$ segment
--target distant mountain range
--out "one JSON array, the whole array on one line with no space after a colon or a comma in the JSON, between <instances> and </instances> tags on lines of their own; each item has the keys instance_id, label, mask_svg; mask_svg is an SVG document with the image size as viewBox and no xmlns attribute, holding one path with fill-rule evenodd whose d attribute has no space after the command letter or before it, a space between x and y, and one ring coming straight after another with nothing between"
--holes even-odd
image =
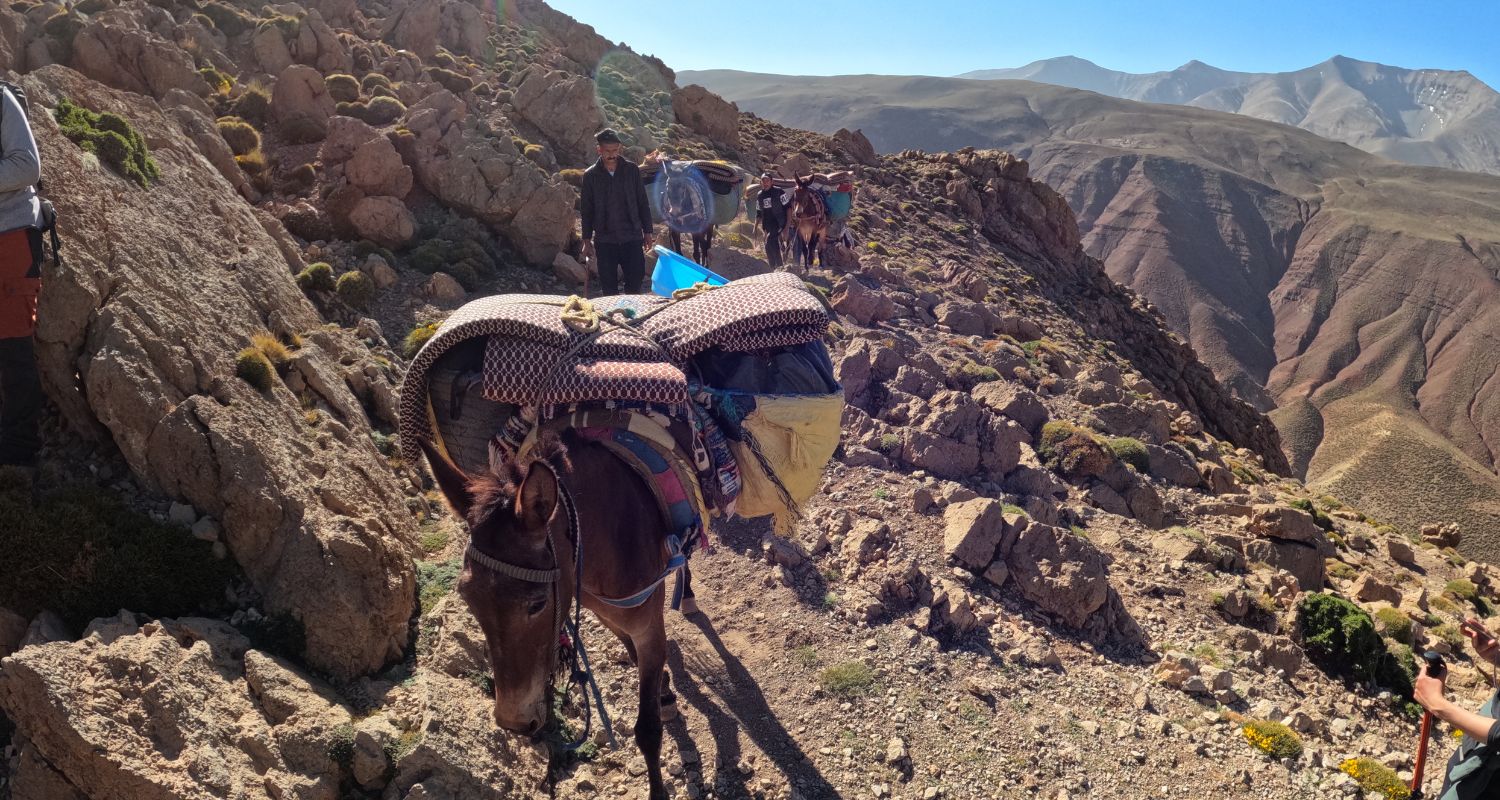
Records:
<instances>
[{"instance_id":1,"label":"distant mountain range","mask_svg":"<svg viewBox=\"0 0 1500 800\"><path fill-rule=\"evenodd\" d=\"M1077 215L1087 251L1104 261L1109 275L1151 300L1221 378L1276 421L1290 462L1314 486L1354 501L1366 511L1410 527L1437 520L1457 520L1476 540L1475 551L1500 560L1500 271L1500 176L1398 164L1297 128L1222 111L1138 102L1028 81L886 76L796 77L719 71L679 74L679 81L701 83L747 110L786 125L824 131L861 128L880 151L1003 148L1031 161L1032 174L1060 191Z\"/></svg>"},{"instance_id":2,"label":"distant mountain range","mask_svg":"<svg viewBox=\"0 0 1500 800\"><path fill-rule=\"evenodd\" d=\"M1140 74L1109 70L1082 58L1067 56L1034 62L1019 68L974 71L957 77L984 80L1024 80L1085 90L1120 98L1144 102L1183 105L1242 114L1294 126L1405 163L1500 174L1500 93L1465 71L1399 68L1337 56L1307 69L1281 73L1251 73L1222 70L1196 60L1170 71Z\"/></svg>"}]
</instances>

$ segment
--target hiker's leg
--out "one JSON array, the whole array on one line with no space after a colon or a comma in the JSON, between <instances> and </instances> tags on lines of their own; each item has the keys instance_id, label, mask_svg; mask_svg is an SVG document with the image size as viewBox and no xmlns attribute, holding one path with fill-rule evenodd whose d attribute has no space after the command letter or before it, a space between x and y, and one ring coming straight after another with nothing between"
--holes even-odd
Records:
<instances>
[{"instance_id":1,"label":"hiker's leg","mask_svg":"<svg viewBox=\"0 0 1500 800\"><path fill-rule=\"evenodd\" d=\"M35 357L32 336L0 339L0 465L34 466L40 446L39 423L42 409L43 397Z\"/></svg>"},{"instance_id":2,"label":"hiker's leg","mask_svg":"<svg viewBox=\"0 0 1500 800\"><path fill-rule=\"evenodd\" d=\"M620 261L624 286L622 293L631 294L639 294L644 292L645 262L644 252L640 244L627 244L621 246Z\"/></svg>"},{"instance_id":3,"label":"hiker's leg","mask_svg":"<svg viewBox=\"0 0 1500 800\"><path fill-rule=\"evenodd\" d=\"M620 293L619 281L620 249L619 245L599 243L595 248L602 295L615 295Z\"/></svg>"},{"instance_id":4,"label":"hiker's leg","mask_svg":"<svg viewBox=\"0 0 1500 800\"><path fill-rule=\"evenodd\" d=\"M774 269L778 269L782 266L780 233L779 229L766 231L765 252L769 266Z\"/></svg>"}]
</instances>

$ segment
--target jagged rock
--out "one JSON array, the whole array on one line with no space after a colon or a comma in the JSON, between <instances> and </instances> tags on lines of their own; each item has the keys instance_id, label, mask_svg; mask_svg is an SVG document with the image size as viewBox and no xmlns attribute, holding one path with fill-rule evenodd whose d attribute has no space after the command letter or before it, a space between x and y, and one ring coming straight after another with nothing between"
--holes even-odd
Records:
<instances>
[{"instance_id":1,"label":"jagged rock","mask_svg":"<svg viewBox=\"0 0 1500 800\"><path fill-rule=\"evenodd\" d=\"M1199 462L1199 469L1203 484L1207 487L1209 492L1216 495L1233 493L1239 487L1232 472L1221 465L1210 462Z\"/></svg>"},{"instance_id":2,"label":"jagged rock","mask_svg":"<svg viewBox=\"0 0 1500 800\"><path fill-rule=\"evenodd\" d=\"M969 301L949 301L938 305L933 312L939 323L949 328L953 333L966 336L973 335L987 337L992 334L998 321L985 305Z\"/></svg>"},{"instance_id":3,"label":"jagged rock","mask_svg":"<svg viewBox=\"0 0 1500 800\"><path fill-rule=\"evenodd\" d=\"M1162 444L1170 440L1169 417L1157 408L1142 409L1135 406L1118 403L1108 403L1090 409L1091 423L1095 428L1114 436L1131 436L1153 444Z\"/></svg>"},{"instance_id":4,"label":"jagged rock","mask_svg":"<svg viewBox=\"0 0 1500 800\"><path fill-rule=\"evenodd\" d=\"M333 116L336 104L325 85L323 77L316 69L304 65L294 64L281 71L273 89L271 106L274 117L284 128L293 129L315 141L326 136L329 119Z\"/></svg>"},{"instance_id":5,"label":"jagged rock","mask_svg":"<svg viewBox=\"0 0 1500 800\"><path fill-rule=\"evenodd\" d=\"M1398 588L1382 581L1372 573L1365 573L1356 579L1350 590L1351 594L1360 602L1385 602L1395 606L1401 604L1401 593Z\"/></svg>"},{"instance_id":6,"label":"jagged rock","mask_svg":"<svg viewBox=\"0 0 1500 800\"><path fill-rule=\"evenodd\" d=\"M1202 477L1197 470L1194 460L1174 445L1162 446L1147 443L1146 447L1150 462L1150 472L1152 476L1186 488L1198 488L1202 483Z\"/></svg>"},{"instance_id":7,"label":"jagged rock","mask_svg":"<svg viewBox=\"0 0 1500 800\"><path fill-rule=\"evenodd\" d=\"M1404 565L1415 565L1415 554L1410 544L1397 538L1387 537L1386 544L1388 555L1395 561Z\"/></svg>"},{"instance_id":8,"label":"jagged rock","mask_svg":"<svg viewBox=\"0 0 1500 800\"><path fill-rule=\"evenodd\" d=\"M210 112L197 110L196 105L189 105L179 101L174 105L175 98L187 94L178 90L173 90L173 96L162 104L167 107L183 132L193 143L199 151L219 173L241 196L253 201L259 198L259 193L252 188L245 174L236 161L233 152L217 129Z\"/></svg>"},{"instance_id":9,"label":"jagged rock","mask_svg":"<svg viewBox=\"0 0 1500 800\"><path fill-rule=\"evenodd\" d=\"M718 143L736 147L739 143L739 111L737 106L724 100L701 86L695 84L677 89L672 95L672 106L676 121Z\"/></svg>"},{"instance_id":10,"label":"jagged rock","mask_svg":"<svg viewBox=\"0 0 1500 800\"><path fill-rule=\"evenodd\" d=\"M16 725L29 748L83 794L93 798L172 799L203 793L251 798L297 797L312 800L333 800L338 792L338 768L327 754L335 728L351 719L330 689L318 685L272 657L244 650L244 639L209 621L164 620L145 624L138 631L107 640L96 637L29 648L10 657L0 675L0 706ZM108 676L109 691L98 691L99 676Z\"/></svg>"},{"instance_id":11,"label":"jagged rock","mask_svg":"<svg viewBox=\"0 0 1500 800\"><path fill-rule=\"evenodd\" d=\"M1110 589L1104 556L1092 543L1063 529L1040 524L1030 524L1021 530L1006 559L1014 582L1024 596L1045 611L1055 615L1072 627L1082 627L1092 614L1106 603Z\"/></svg>"},{"instance_id":12,"label":"jagged rock","mask_svg":"<svg viewBox=\"0 0 1500 800\"><path fill-rule=\"evenodd\" d=\"M73 635L64 621L56 613L49 610L43 610L31 622L28 626L18 645L17 649L23 649L34 645L73 640Z\"/></svg>"},{"instance_id":13,"label":"jagged rock","mask_svg":"<svg viewBox=\"0 0 1500 800\"><path fill-rule=\"evenodd\" d=\"M257 62L263 71L272 75L278 75L295 62L279 25L257 26L251 38L251 49Z\"/></svg>"},{"instance_id":14,"label":"jagged rock","mask_svg":"<svg viewBox=\"0 0 1500 800\"><path fill-rule=\"evenodd\" d=\"M833 140L843 148L846 154L857 163L867 166L876 166L879 162L878 155L873 145L860 129L852 132L841 128L833 134Z\"/></svg>"},{"instance_id":15,"label":"jagged rock","mask_svg":"<svg viewBox=\"0 0 1500 800\"><path fill-rule=\"evenodd\" d=\"M889 320L896 315L897 308L895 302L883 291L868 288L856 278L852 276L844 276L835 287L832 297L832 306L837 312L851 317L861 324L866 326L873 325Z\"/></svg>"},{"instance_id":16,"label":"jagged rock","mask_svg":"<svg viewBox=\"0 0 1500 800\"><path fill-rule=\"evenodd\" d=\"M553 262L554 274L567 285L574 286L581 286L588 280L589 270L567 253L559 252Z\"/></svg>"},{"instance_id":17,"label":"jagged rock","mask_svg":"<svg viewBox=\"0 0 1500 800\"><path fill-rule=\"evenodd\" d=\"M1005 531L1005 521L1002 514L1002 504L992 499L977 499L951 505L944 512L945 533L943 543L943 552L947 558L977 572L983 570L992 562Z\"/></svg>"},{"instance_id":18,"label":"jagged rock","mask_svg":"<svg viewBox=\"0 0 1500 800\"><path fill-rule=\"evenodd\" d=\"M890 545L890 530L888 524L876 520L862 519L857 522L846 536L841 551L846 561L856 568L869 564L879 559Z\"/></svg>"},{"instance_id":19,"label":"jagged rock","mask_svg":"<svg viewBox=\"0 0 1500 800\"><path fill-rule=\"evenodd\" d=\"M288 44L291 56L296 63L312 66L324 73L347 72L352 68L352 64L348 51L317 9L309 9L306 15L301 19L296 37Z\"/></svg>"},{"instance_id":20,"label":"jagged rock","mask_svg":"<svg viewBox=\"0 0 1500 800\"><path fill-rule=\"evenodd\" d=\"M467 106L446 89L430 94L408 112L406 126L414 134L410 147L402 146L402 153L423 188L450 208L473 216L499 229L530 263L550 265L574 231L576 192L521 156L508 136L484 134L469 120Z\"/></svg>"},{"instance_id":21,"label":"jagged rock","mask_svg":"<svg viewBox=\"0 0 1500 800\"><path fill-rule=\"evenodd\" d=\"M350 214L349 221L359 236L390 248L401 248L412 242L417 232L416 220L408 208L398 198L385 196L362 197L354 206Z\"/></svg>"},{"instance_id":22,"label":"jagged rock","mask_svg":"<svg viewBox=\"0 0 1500 800\"><path fill-rule=\"evenodd\" d=\"M596 150L593 136L607 124L596 100L596 87L593 81L583 76L570 76L558 71L533 69L528 71L515 90L511 103L519 116L538 129L549 141L564 163L573 166L583 166L594 162Z\"/></svg>"},{"instance_id":23,"label":"jagged rock","mask_svg":"<svg viewBox=\"0 0 1500 800\"><path fill-rule=\"evenodd\" d=\"M1130 515L1149 528L1161 528L1165 521L1164 503L1155 488L1145 481L1136 481L1127 489L1124 498L1129 508Z\"/></svg>"},{"instance_id":24,"label":"jagged rock","mask_svg":"<svg viewBox=\"0 0 1500 800\"><path fill-rule=\"evenodd\" d=\"M1448 523L1423 525L1419 531L1422 539L1441 548L1456 547L1462 542L1462 535L1458 524Z\"/></svg>"},{"instance_id":25,"label":"jagged rock","mask_svg":"<svg viewBox=\"0 0 1500 800\"><path fill-rule=\"evenodd\" d=\"M466 292L456 279L444 272L435 272L424 287L424 293L435 301L444 304L454 304L463 300L466 296Z\"/></svg>"},{"instance_id":26,"label":"jagged rock","mask_svg":"<svg viewBox=\"0 0 1500 800\"><path fill-rule=\"evenodd\" d=\"M1300 542L1322 547L1326 537L1311 515L1298 509L1272 504L1258 504L1252 508L1250 520L1246 526L1246 530L1258 536L1296 542Z\"/></svg>"},{"instance_id":27,"label":"jagged rock","mask_svg":"<svg viewBox=\"0 0 1500 800\"><path fill-rule=\"evenodd\" d=\"M80 30L72 41L72 66L85 75L114 88L162 99L172 89L181 89L193 94L203 94L207 88L190 56L182 49L174 46L143 24L142 17L130 9L116 8L97 15Z\"/></svg>"},{"instance_id":28,"label":"jagged rock","mask_svg":"<svg viewBox=\"0 0 1500 800\"><path fill-rule=\"evenodd\" d=\"M966 395L943 390L931 399L922 418L907 430L901 453L902 460L915 467L925 469L937 476L954 479L970 476L981 466L982 455L980 448L985 431L985 412Z\"/></svg>"},{"instance_id":29,"label":"jagged rock","mask_svg":"<svg viewBox=\"0 0 1500 800\"><path fill-rule=\"evenodd\" d=\"M370 275L377 288L383 290L394 286L399 280L399 276L393 267L382 258L376 255L372 255L361 268Z\"/></svg>"},{"instance_id":30,"label":"jagged rock","mask_svg":"<svg viewBox=\"0 0 1500 800\"><path fill-rule=\"evenodd\" d=\"M291 278L296 264L282 247L285 230L240 199L163 110L56 66L22 76L29 95L48 106L64 95L89 108L120 112L143 133L162 172L162 191L121 191L62 136L49 114L34 115L33 128L46 153L51 200L84 231L131 230L132 236L71 235L67 269L51 274L40 302L37 350L44 384L66 426L85 435L108 437L140 481L221 521L223 541L263 599L268 614L289 614L305 624L308 662L321 671L348 679L379 668L402 653L414 598L414 579L406 542L415 539L415 523L391 472L370 446L366 414L332 420L315 442L309 439L301 402L278 381L265 393L232 376L234 356L257 330L305 334L320 327L320 317ZM339 337L306 337L301 356L333 367L345 355ZM361 408L341 379L327 387L327 407ZM233 235L203 236L204 220L213 220ZM180 280L181 263L200 265L191 281ZM174 258L162 259L162 243L170 243Z\"/></svg>"},{"instance_id":31,"label":"jagged rock","mask_svg":"<svg viewBox=\"0 0 1500 800\"><path fill-rule=\"evenodd\" d=\"M350 159L361 146L377 138L381 138L381 134L364 121L347 116L337 115L328 119L327 133L319 148L318 157L326 169L342 164Z\"/></svg>"},{"instance_id":32,"label":"jagged rock","mask_svg":"<svg viewBox=\"0 0 1500 800\"><path fill-rule=\"evenodd\" d=\"M403 198L411 191L413 181L412 170L404 164L395 148L387 138L377 135L357 147L345 165L345 175L351 183L369 195L384 195L394 198ZM378 241L374 237L366 237Z\"/></svg>"},{"instance_id":33,"label":"jagged rock","mask_svg":"<svg viewBox=\"0 0 1500 800\"><path fill-rule=\"evenodd\" d=\"M945 578L935 578L932 582L932 596L928 605L932 611L932 624L960 635L978 628L977 603L975 597L957 583Z\"/></svg>"},{"instance_id":34,"label":"jagged rock","mask_svg":"<svg viewBox=\"0 0 1500 800\"><path fill-rule=\"evenodd\" d=\"M1319 548L1309 544L1279 539L1263 539L1257 538L1245 542L1245 557L1250 561L1261 561L1276 569L1289 573L1295 580L1301 591L1318 591L1323 587L1326 573L1325 557Z\"/></svg>"}]
</instances>

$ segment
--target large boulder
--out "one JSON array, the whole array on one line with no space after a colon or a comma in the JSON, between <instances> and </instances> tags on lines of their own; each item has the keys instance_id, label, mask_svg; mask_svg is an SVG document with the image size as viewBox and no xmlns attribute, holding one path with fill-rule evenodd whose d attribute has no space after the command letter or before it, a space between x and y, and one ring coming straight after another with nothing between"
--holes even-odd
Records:
<instances>
[{"instance_id":1,"label":"large boulder","mask_svg":"<svg viewBox=\"0 0 1500 800\"><path fill-rule=\"evenodd\" d=\"M291 56L296 63L312 66L324 73L347 72L352 68L351 57L337 35L316 9L310 9L300 22L296 35L288 45Z\"/></svg>"},{"instance_id":2,"label":"large boulder","mask_svg":"<svg viewBox=\"0 0 1500 800\"><path fill-rule=\"evenodd\" d=\"M338 766L328 754L338 728L352 719L333 692L276 658L248 650L248 640L224 623L200 619L164 620L138 625L127 616L80 640L31 647L6 659L0 674L0 707L15 725L25 756L47 766L16 778L18 796L70 798L38 792L38 786L66 785L92 800L174 800L185 797L295 798L336 800L339 787Z\"/></svg>"},{"instance_id":3,"label":"large boulder","mask_svg":"<svg viewBox=\"0 0 1500 800\"><path fill-rule=\"evenodd\" d=\"M944 529L943 552L950 560L975 571L984 570L993 560L1005 532L1005 523L1002 504L997 501L986 498L978 498L950 505L944 512Z\"/></svg>"},{"instance_id":4,"label":"large boulder","mask_svg":"<svg viewBox=\"0 0 1500 800\"><path fill-rule=\"evenodd\" d=\"M116 8L100 14L85 25L74 38L72 66L87 76L114 88L162 99L171 89L181 89L201 95L207 88L188 52L174 45L144 23L156 15L151 12L136 13L136 9ZM156 8L155 13L166 15L165 11Z\"/></svg>"},{"instance_id":5,"label":"large boulder","mask_svg":"<svg viewBox=\"0 0 1500 800\"><path fill-rule=\"evenodd\" d=\"M1321 548L1327 540L1324 533L1311 515L1301 510L1274 504L1259 504L1252 507L1250 519L1246 526L1247 531L1262 537L1309 544Z\"/></svg>"},{"instance_id":6,"label":"large boulder","mask_svg":"<svg viewBox=\"0 0 1500 800\"><path fill-rule=\"evenodd\" d=\"M336 104L326 87L323 76L315 69L306 65L294 64L281 71L273 89L271 106L274 117L283 128L298 131L299 138L321 139L326 133L329 119L334 113Z\"/></svg>"},{"instance_id":7,"label":"large boulder","mask_svg":"<svg viewBox=\"0 0 1500 800\"><path fill-rule=\"evenodd\" d=\"M1093 613L1105 605L1111 592L1104 555L1089 541L1064 529L1036 523L1023 527L1006 557L1012 580L1024 596L1045 611L1058 617L1072 627L1081 628Z\"/></svg>"},{"instance_id":8,"label":"large boulder","mask_svg":"<svg viewBox=\"0 0 1500 800\"><path fill-rule=\"evenodd\" d=\"M345 679L375 670L402 654L415 592L410 552L416 526L403 489L370 440L370 424L343 375L379 362L354 336L321 330L322 320L292 279L301 259L284 228L243 201L167 114L135 96L110 90L65 69L50 66L21 78L34 102L50 105L62 96L128 118L150 143L162 174L162 188L147 191L131 188L62 136L49 114L34 114L32 124L48 162L49 191L62 216L71 221L66 270L45 266L36 345L45 389L69 430L111 442L141 482L222 522L222 539L263 599L266 612L298 618L306 629L306 659L319 670ZM234 376L234 359L255 332L266 328L278 335L302 334L301 356L330 377L315 390L298 397L275 377L265 392ZM309 428L302 401L329 411L318 428ZM224 236L203 236L205 219L223 227Z\"/></svg>"},{"instance_id":9,"label":"large boulder","mask_svg":"<svg viewBox=\"0 0 1500 800\"><path fill-rule=\"evenodd\" d=\"M361 199L353 207L349 219L359 236L390 248L401 248L411 243L417 232L416 220L410 210L397 198L386 196L369 196Z\"/></svg>"},{"instance_id":10,"label":"large boulder","mask_svg":"<svg viewBox=\"0 0 1500 800\"><path fill-rule=\"evenodd\" d=\"M394 198L404 198L410 191L413 184L413 176L411 168L404 164L400 155L385 136L376 136L359 145L345 164L345 175L352 184L369 195L383 195Z\"/></svg>"},{"instance_id":11,"label":"large boulder","mask_svg":"<svg viewBox=\"0 0 1500 800\"><path fill-rule=\"evenodd\" d=\"M973 398L991 410L1014 421L1034 437L1039 434L1042 426L1049 418L1049 413L1036 394L1021 384L1005 380L981 383L971 391Z\"/></svg>"},{"instance_id":12,"label":"large boulder","mask_svg":"<svg viewBox=\"0 0 1500 800\"><path fill-rule=\"evenodd\" d=\"M1245 541L1244 550L1246 559L1251 562L1263 562L1273 568L1291 574L1296 581L1300 591L1321 591L1326 579L1326 558L1318 547L1300 542L1277 539L1255 539Z\"/></svg>"},{"instance_id":13,"label":"large boulder","mask_svg":"<svg viewBox=\"0 0 1500 800\"><path fill-rule=\"evenodd\" d=\"M672 95L672 107L677 121L715 142L735 147L739 146L739 109L735 104L728 102L699 85L694 84L675 90Z\"/></svg>"},{"instance_id":14,"label":"large boulder","mask_svg":"<svg viewBox=\"0 0 1500 800\"><path fill-rule=\"evenodd\" d=\"M595 83L584 76L571 76L561 72L535 68L526 73L514 90L511 102L518 115L537 129L549 140L560 160L569 165L582 166L593 162L596 152L594 134L607 125L597 102Z\"/></svg>"},{"instance_id":15,"label":"large boulder","mask_svg":"<svg viewBox=\"0 0 1500 800\"><path fill-rule=\"evenodd\" d=\"M851 317L862 325L874 325L896 316L897 307L893 299L883 291L866 287L861 281L853 276L844 276L836 286L832 295L832 307L839 313Z\"/></svg>"},{"instance_id":16,"label":"large boulder","mask_svg":"<svg viewBox=\"0 0 1500 800\"><path fill-rule=\"evenodd\" d=\"M508 135L489 135L468 117L468 107L452 93L440 89L409 110L406 126L414 134L410 146L402 146L402 153L422 187L450 208L473 216L499 229L531 264L550 265L574 232L576 191L523 157Z\"/></svg>"}]
</instances>

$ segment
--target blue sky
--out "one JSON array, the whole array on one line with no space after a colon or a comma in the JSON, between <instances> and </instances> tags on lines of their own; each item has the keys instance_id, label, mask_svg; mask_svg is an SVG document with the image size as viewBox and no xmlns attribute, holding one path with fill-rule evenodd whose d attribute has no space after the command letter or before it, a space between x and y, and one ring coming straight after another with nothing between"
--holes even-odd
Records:
<instances>
[{"instance_id":1,"label":"blue sky","mask_svg":"<svg viewBox=\"0 0 1500 800\"><path fill-rule=\"evenodd\" d=\"M608 0L548 0L552 6L594 26L606 39L625 42L639 52L660 56L673 69L727 68L798 74L882 73L951 75L975 69L1019 66L1041 58L1075 54L1111 69L1139 72L1172 69L1194 58L1228 70L1286 71L1316 64L1335 54L1411 68L1466 69L1494 87L1500 84L1500 3L1493 0L1414 2L1339 0L1219 0L1125 3L1115 0L1035 0L1029 3L871 0L823 0L783 2L760 0L661 0L640 4Z\"/></svg>"}]
</instances>

